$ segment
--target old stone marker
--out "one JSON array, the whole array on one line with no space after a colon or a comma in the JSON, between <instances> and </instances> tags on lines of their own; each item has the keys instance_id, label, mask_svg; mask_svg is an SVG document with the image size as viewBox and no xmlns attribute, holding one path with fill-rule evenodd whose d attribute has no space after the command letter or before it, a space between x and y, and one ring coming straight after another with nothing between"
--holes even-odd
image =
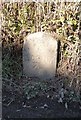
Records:
<instances>
[{"instance_id":1,"label":"old stone marker","mask_svg":"<svg viewBox=\"0 0 81 120\"><path fill-rule=\"evenodd\" d=\"M31 77L38 77L40 79L48 79L54 77L56 72L57 56L57 46L58 42L57 41L50 33L44 32L36 32L38 33L33 33L29 35L26 38L25 36L23 47L23 72L26 76Z\"/></svg>"}]
</instances>

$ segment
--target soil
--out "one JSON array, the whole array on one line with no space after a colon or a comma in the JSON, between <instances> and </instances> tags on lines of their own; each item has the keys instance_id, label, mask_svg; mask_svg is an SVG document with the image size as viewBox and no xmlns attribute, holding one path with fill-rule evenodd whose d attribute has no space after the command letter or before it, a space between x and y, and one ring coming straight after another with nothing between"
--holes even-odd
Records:
<instances>
[{"instance_id":1,"label":"soil","mask_svg":"<svg viewBox=\"0 0 81 120\"><path fill-rule=\"evenodd\" d=\"M38 95L33 98L32 98L28 100L24 95L19 92L17 92L14 94L13 92L6 89L3 90L3 99L2 112L3 120L6 120L6 118L10 118L10 120L11 120L11 118L39 118L81 118L81 110L80 106L78 102L69 102L68 104L68 108L66 108L64 103L59 103L57 97L53 96L53 94L56 94L56 90L55 91L53 87L52 91L51 89L49 95L47 98L47 94L40 94L38 97ZM56 89L58 88L54 88Z\"/></svg>"}]
</instances>

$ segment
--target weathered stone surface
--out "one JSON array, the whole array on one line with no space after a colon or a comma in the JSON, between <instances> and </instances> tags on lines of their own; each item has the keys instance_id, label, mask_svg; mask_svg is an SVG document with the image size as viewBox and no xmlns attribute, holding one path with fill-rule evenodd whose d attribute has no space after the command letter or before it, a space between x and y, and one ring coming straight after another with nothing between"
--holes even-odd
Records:
<instances>
[{"instance_id":1,"label":"weathered stone surface","mask_svg":"<svg viewBox=\"0 0 81 120\"><path fill-rule=\"evenodd\" d=\"M29 77L37 77L41 79L48 79L53 77L53 75L54 77L56 72L57 56L57 40L56 40L52 37L50 33L44 32L39 32L31 34L26 37L25 36L23 47L23 70L24 74L28 76Z\"/></svg>"}]
</instances>

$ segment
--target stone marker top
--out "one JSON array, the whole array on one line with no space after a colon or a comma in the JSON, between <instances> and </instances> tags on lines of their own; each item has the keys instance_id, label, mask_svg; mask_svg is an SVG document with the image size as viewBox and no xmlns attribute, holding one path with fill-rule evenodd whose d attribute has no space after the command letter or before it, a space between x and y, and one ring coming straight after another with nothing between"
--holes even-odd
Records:
<instances>
[{"instance_id":1,"label":"stone marker top","mask_svg":"<svg viewBox=\"0 0 81 120\"><path fill-rule=\"evenodd\" d=\"M56 32L52 33L46 31L44 32L38 32L32 33L27 36L24 38L25 40L33 38L31 37L35 38L42 37L40 38L48 36L48 38L51 37L55 42L55 40L58 41L59 37L60 36L55 33ZM24 40L24 42L25 42L25 41Z\"/></svg>"},{"instance_id":2,"label":"stone marker top","mask_svg":"<svg viewBox=\"0 0 81 120\"><path fill-rule=\"evenodd\" d=\"M46 79L50 78L54 76L56 72L57 56L57 41L50 33L46 32L35 32L37 33L33 33L27 36L27 38L26 36L24 40L23 51L23 72L28 76L33 77L31 76L39 77L41 79Z\"/></svg>"}]
</instances>

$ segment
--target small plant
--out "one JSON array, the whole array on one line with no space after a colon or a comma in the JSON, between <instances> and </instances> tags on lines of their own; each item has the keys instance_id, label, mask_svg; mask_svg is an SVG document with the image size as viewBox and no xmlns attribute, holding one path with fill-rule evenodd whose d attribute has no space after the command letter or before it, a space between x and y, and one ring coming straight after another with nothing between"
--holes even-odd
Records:
<instances>
[{"instance_id":1,"label":"small plant","mask_svg":"<svg viewBox=\"0 0 81 120\"><path fill-rule=\"evenodd\" d=\"M49 89L48 86L49 85L45 85L47 84L41 82L31 83L27 82L23 87L24 93L27 99L30 99L37 96L41 96L40 95L42 91L43 93L47 91Z\"/></svg>"}]
</instances>

